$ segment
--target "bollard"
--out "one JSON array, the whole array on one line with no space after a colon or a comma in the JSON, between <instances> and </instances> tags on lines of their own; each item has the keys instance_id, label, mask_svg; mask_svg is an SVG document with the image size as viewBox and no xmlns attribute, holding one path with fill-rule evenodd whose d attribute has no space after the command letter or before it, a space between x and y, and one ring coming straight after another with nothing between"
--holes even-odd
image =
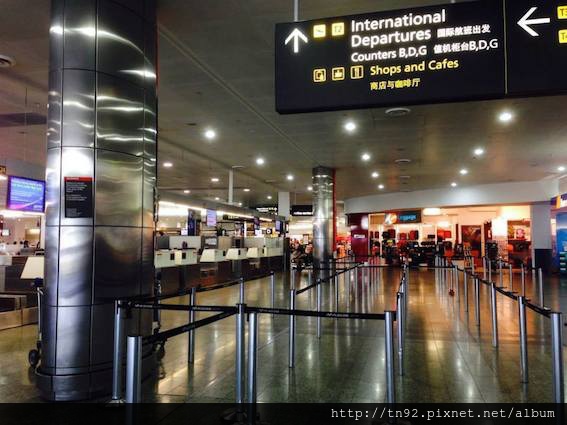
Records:
<instances>
[{"instance_id":1,"label":"bollard","mask_svg":"<svg viewBox=\"0 0 567 425\"><path fill-rule=\"evenodd\" d=\"M274 308L275 308L275 273L272 271L270 275L270 279L271 297L271 307ZM274 313L273 315L272 313L272 317L275 317ZM311 275L311 270L310 273Z\"/></svg>"},{"instance_id":2,"label":"bollard","mask_svg":"<svg viewBox=\"0 0 567 425\"><path fill-rule=\"evenodd\" d=\"M541 307L545 307L543 283L543 277L542 268L538 268L538 278L539 296L538 300L539 298L540 305Z\"/></svg>"},{"instance_id":3,"label":"bollard","mask_svg":"<svg viewBox=\"0 0 567 425\"><path fill-rule=\"evenodd\" d=\"M509 288L512 293L514 288L513 281L513 271L512 264L509 264Z\"/></svg>"},{"instance_id":4,"label":"bollard","mask_svg":"<svg viewBox=\"0 0 567 425\"><path fill-rule=\"evenodd\" d=\"M526 317L526 313L525 296L518 296L519 316L520 345L520 355L521 377L521 382L526 384L529 380L528 367L528 349Z\"/></svg>"},{"instance_id":5,"label":"bollard","mask_svg":"<svg viewBox=\"0 0 567 425\"><path fill-rule=\"evenodd\" d=\"M112 381L112 400L117 401L121 400L122 394L122 359L123 355L122 351L123 327L124 329L121 311L121 302L118 300L115 301L115 305L114 336L113 362Z\"/></svg>"},{"instance_id":6,"label":"bollard","mask_svg":"<svg viewBox=\"0 0 567 425\"><path fill-rule=\"evenodd\" d=\"M398 358L399 374L401 377L404 373L404 310L404 294L398 291L397 296L397 327L398 349Z\"/></svg>"},{"instance_id":7,"label":"bollard","mask_svg":"<svg viewBox=\"0 0 567 425\"><path fill-rule=\"evenodd\" d=\"M188 364L194 364L195 341L196 337L195 330L190 330L188 333ZM191 307L196 305L196 293L197 287L192 287L189 294L189 306ZM189 323L193 323L195 320L195 312L192 308L189 312Z\"/></svg>"},{"instance_id":8,"label":"bollard","mask_svg":"<svg viewBox=\"0 0 567 425\"><path fill-rule=\"evenodd\" d=\"M465 275L463 282L464 300L464 311L468 313L469 309L468 296L468 277Z\"/></svg>"},{"instance_id":9,"label":"bollard","mask_svg":"<svg viewBox=\"0 0 567 425\"><path fill-rule=\"evenodd\" d=\"M141 403L141 360L142 336L128 336L127 341L126 377L126 382L125 403Z\"/></svg>"},{"instance_id":10,"label":"bollard","mask_svg":"<svg viewBox=\"0 0 567 425\"><path fill-rule=\"evenodd\" d=\"M563 356L563 343L562 330L563 324L562 313L556 312L551 312L552 339L553 373L554 403L564 403L564 379Z\"/></svg>"},{"instance_id":11,"label":"bollard","mask_svg":"<svg viewBox=\"0 0 567 425\"><path fill-rule=\"evenodd\" d=\"M477 327L480 327L480 283L478 279L479 278L474 278L474 285L475 307L475 318Z\"/></svg>"},{"instance_id":12,"label":"bollard","mask_svg":"<svg viewBox=\"0 0 567 425\"><path fill-rule=\"evenodd\" d=\"M492 343L493 347L498 347L498 327L497 320L498 322L497 311L497 295L496 286L493 282L491 285L491 307L492 329Z\"/></svg>"},{"instance_id":13,"label":"bollard","mask_svg":"<svg viewBox=\"0 0 567 425\"><path fill-rule=\"evenodd\" d=\"M295 334L296 316L290 313L289 320L289 368L294 368L295 362ZM296 290L291 288L290 293L290 310L295 310L296 306Z\"/></svg>"},{"instance_id":14,"label":"bollard","mask_svg":"<svg viewBox=\"0 0 567 425\"><path fill-rule=\"evenodd\" d=\"M255 404L257 400L256 390L257 380L257 354L258 334L257 313L251 312L249 316L249 333L248 356L248 387L247 402L250 404Z\"/></svg>"},{"instance_id":15,"label":"bollard","mask_svg":"<svg viewBox=\"0 0 567 425\"><path fill-rule=\"evenodd\" d=\"M319 312L321 311L322 295L322 283L320 279L319 278L317 285L317 297L316 301L317 305L317 311ZM317 338L321 339L321 317L317 317Z\"/></svg>"},{"instance_id":16,"label":"bollard","mask_svg":"<svg viewBox=\"0 0 567 425\"><path fill-rule=\"evenodd\" d=\"M246 319L245 314L246 308L246 304L237 304L238 311L236 317L236 363L235 367L236 371L236 403L241 404L245 402L245 325Z\"/></svg>"},{"instance_id":17,"label":"bollard","mask_svg":"<svg viewBox=\"0 0 567 425\"><path fill-rule=\"evenodd\" d=\"M395 384L394 361L394 345L393 322L394 312L390 311L385 311L385 345L386 371L387 395L386 400L388 404L395 404Z\"/></svg>"},{"instance_id":18,"label":"bollard","mask_svg":"<svg viewBox=\"0 0 567 425\"><path fill-rule=\"evenodd\" d=\"M242 277L239 279L240 283L240 287L239 302L240 304L244 304L245 300L245 286L244 278Z\"/></svg>"}]
</instances>

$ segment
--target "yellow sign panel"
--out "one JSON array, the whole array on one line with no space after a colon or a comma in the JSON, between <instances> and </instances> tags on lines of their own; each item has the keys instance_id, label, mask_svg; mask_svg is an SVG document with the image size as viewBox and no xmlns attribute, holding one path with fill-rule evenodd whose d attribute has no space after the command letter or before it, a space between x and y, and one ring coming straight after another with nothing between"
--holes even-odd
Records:
<instances>
[{"instance_id":1,"label":"yellow sign panel","mask_svg":"<svg viewBox=\"0 0 567 425\"><path fill-rule=\"evenodd\" d=\"M333 23L332 26L332 36L334 37L343 36L345 33L345 25L343 22L339 22L337 23Z\"/></svg>"},{"instance_id":2,"label":"yellow sign panel","mask_svg":"<svg viewBox=\"0 0 567 425\"><path fill-rule=\"evenodd\" d=\"M341 81L345 79L345 68L343 67L337 67L332 69L332 80L335 81Z\"/></svg>"},{"instance_id":3,"label":"yellow sign panel","mask_svg":"<svg viewBox=\"0 0 567 425\"><path fill-rule=\"evenodd\" d=\"M326 25L324 24L317 24L319 25L314 25L313 30L313 37L317 39L320 38L325 38L326 36Z\"/></svg>"},{"instance_id":4,"label":"yellow sign panel","mask_svg":"<svg viewBox=\"0 0 567 425\"><path fill-rule=\"evenodd\" d=\"M559 42L562 44L566 44L567 42L567 30L560 30L559 33Z\"/></svg>"},{"instance_id":5,"label":"yellow sign panel","mask_svg":"<svg viewBox=\"0 0 567 425\"><path fill-rule=\"evenodd\" d=\"M558 18L561 19L567 19L567 6L559 6L558 9Z\"/></svg>"},{"instance_id":6,"label":"yellow sign panel","mask_svg":"<svg viewBox=\"0 0 567 425\"><path fill-rule=\"evenodd\" d=\"M315 69L313 73L313 81L317 83L321 83L326 82L327 78L326 73L326 69Z\"/></svg>"},{"instance_id":7,"label":"yellow sign panel","mask_svg":"<svg viewBox=\"0 0 567 425\"><path fill-rule=\"evenodd\" d=\"M360 79L364 78L364 66L362 65L357 65L355 66L351 66L350 71L351 80L352 79Z\"/></svg>"}]
</instances>

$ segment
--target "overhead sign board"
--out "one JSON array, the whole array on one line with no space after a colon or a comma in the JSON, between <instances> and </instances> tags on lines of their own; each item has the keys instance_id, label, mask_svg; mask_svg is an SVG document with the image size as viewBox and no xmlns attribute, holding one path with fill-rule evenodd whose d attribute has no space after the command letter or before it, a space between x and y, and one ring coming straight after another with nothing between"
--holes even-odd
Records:
<instances>
[{"instance_id":1,"label":"overhead sign board","mask_svg":"<svg viewBox=\"0 0 567 425\"><path fill-rule=\"evenodd\" d=\"M529 95L567 89L560 72L565 69L567 50L567 1L541 0L481 0L477 1L281 24L276 25L276 110L281 113L290 113L490 99L514 95Z\"/></svg>"}]
</instances>

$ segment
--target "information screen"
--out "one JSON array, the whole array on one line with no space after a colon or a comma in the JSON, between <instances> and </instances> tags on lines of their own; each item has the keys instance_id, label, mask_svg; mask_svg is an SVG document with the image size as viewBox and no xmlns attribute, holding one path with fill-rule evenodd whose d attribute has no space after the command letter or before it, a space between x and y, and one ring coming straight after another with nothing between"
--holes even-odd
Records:
<instances>
[{"instance_id":1,"label":"information screen","mask_svg":"<svg viewBox=\"0 0 567 425\"><path fill-rule=\"evenodd\" d=\"M276 110L281 113L292 113L492 99L515 96L557 94L567 91L565 72L567 64L567 2L555 0L479 0L459 3L280 24L276 25L275 41L276 57Z\"/></svg>"},{"instance_id":2,"label":"information screen","mask_svg":"<svg viewBox=\"0 0 567 425\"><path fill-rule=\"evenodd\" d=\"M8 210L13 210L39 213L43 213L45 208L45 182L43 181L13 176L9 176L8 181L7 206Z\"/></svg>"},{"instance_id":3,"label":"information screen","mask_svg":"<svg viewBox=\"0 0 567 425\"><path fill-rule=\"evenodd\" d=\"M217 224L217 215L215 210L206 210L206 225L209 227L215 227Z\"/></svg>"},{"instance_id":4,"label":"information screen","mask_svg":"<svg viewBox=\"0 0 567 425\"><path fill-rule=\"evenodd\" d=\"M64 177L65 203L65 218L93 218L93 177Z\"/></svg>"}]
</instances>

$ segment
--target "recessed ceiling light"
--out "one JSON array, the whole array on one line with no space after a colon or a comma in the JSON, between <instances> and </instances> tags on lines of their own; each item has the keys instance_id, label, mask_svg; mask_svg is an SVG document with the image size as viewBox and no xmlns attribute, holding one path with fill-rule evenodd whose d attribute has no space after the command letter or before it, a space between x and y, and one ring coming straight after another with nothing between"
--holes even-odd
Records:
<instances>
[{"instance_id":1,"label":"recessed ceiling light","mask_svg":"<svg viewBox=\"0 0 567 425\"><path fill-rule=\"evenodd\" d=\"M219 201L221 199L219 197L215 197L215 201Z\"/></svg>"},{"instance_id":2,"label":"recessed ceiling light","mask_svg":"<svg viewBox=\"0 0 567 425\"><path fill-rule=\"evenodd\" d=\"M482 156L485 152L486 151L482 148L476 148L474 151L474 155L477 156Z\"/></svg>"},{"instance_id":3,"label":"recessed ceiling light","mask_svg":"<svg viewBox=\"0 0 567 425\"><path fill-rule=\"evenodd\" d=\"M294 180L294 176L292 174L288 174L286 177L286 178L288 181L292 181Z\"/></svg>"},{"instance_id":4,"label":"recessed ceiling light","mask_svg":"<svg viewBox=\"0 0 567 425\"><path fill-rule=\"evenodd\" d=\"M379 190L383 190L385 186L382 184L381 183L378 187Z\"/></svg>"},{"instance_id":5,"label":"recessed ceiling light","mask_svg":"<svg viewBox=\"0 0 567 425\"><path fill-rule=\"evenodd\" d=\"M462 169L458 172L462 175L466 175L468 174L468 170L463 168L464 169Z\"/></svg>"},{"instance_id":6,"label":"recessed ceiling light","mask_svg":"<svg viewBox=\"0 0 567 425\"><path fill-rule=\"evenodd\" d=\"M220 179L216 177L212 177L214 178L211 178L211 182L213 183L217 183L221 180Z\"/></svg>"},{"instance_id":7,"label":"recessed ceiling light","mask_svg":"<svg viewBox=\"0 0 567 425\"><path fill-rule=\"evenodd\" d=\"M243 191L246 192L250 192L251 189L247 188L244 188Z\"/></svg>"},{"instance_id":8,"label":"recessed ceiling light","mask_svg":"<svg viewBox=\"0 0 567 425\"><path fill-rule=\"evenodd\" d=\"M366 153L364 153L361 155L361 159L364 161L369 161L371 158L370 154Z\"/></svg>"},{"instance_id":9,"label":"recessed ceiling light","mask_svg":"<svg viewBox=\"0 0 567 425\"><path fill-rule=\"evenodd\" d=\"M265 159L261 157L258 157L256 160L256 164L260 166L265 164Z\"/></svg>"},{"instance_id":10,"label":"recessed ceiling light","mask_svg":"<svg viewBox=\"0 0 567 425\"><path fill-rule=\"evenodd\" d=\"M0 181L4 181L7 180L7 176L2 174L1 176L0 174Z\"/></svg>"},{"instance_id":11,"label":"recessed ceiling light","mask_svg":"<svg viewBox=\"0 0 567 425\"><path fill-rule=\"evenodd\" d=\"M0 68L8 68L13 67L16 63L15 59L11 57L3 55L0 55Z\"/></svg>"},{"instance_id":12,"label":"recessed ceiling light","mask_svg":"<svg viewBox=\"0 0 567 425\"><path fill-rule=\"evenodd\" d=\"M560 172L564 172L566 169L566 167L564 166L560 166L556 169Z\"/></svg>"},{"instance_id":13,"label":"recessed ceiling light","mask_svg":"<svg viewBox=\"0 0 567 425\"><path fill-rule=\"evenodd\" d=\"M373 172L371 176L373 177L371 178L377 178L379 177L379 173L377 172Z\"/></svg>"},{"instance_id":14,"label":"recessed ceiling light","mask_svg":"<svg viewBox=\"0 0 567 425\"><path fill-rule=\"evenodd\" d=\"M349 121L344 124L344 128L347 132L351 133L355 131L357 128L357 127L356 123L352 121Z\"/></svg>"},{"instance_id":15,"label":"recessed ceiling light","mask_svg":"<svg viewBox=\"0 0 567 425\"><path fill-rule=\"evenodd\" d=\"M394 162L397 164L406 164L411 163L411 159L403 158L399 158L401 159L396 159Z\"/></svg>"},{"instance_id":16,"label":"recessed ceiling light","mask_svg":"<svg viewBox=\"0 0 567 425\"><path fill-rule=\"evenodd\" d=\"M271 194L270 196L269 194L267 197L268 200L271 200L272 198Z\"/></svg>"},{"instance_id":17,"label":"recessed ceiling light","mask_svg":"<svg viewBox=\"0 0 567 425\"><path fill-rule=\"evenodd\" d=\"M512 113L508 111L503 111L505 112L500 113L499 117L499 121L503 123L507 123L513 120L514 116Z\"/></svg>"},{"instance_id":18,"label":"recessed ceiling light","mask_svg":"<svg viewBox=\"0 0 567 425\"><path fill-rule=\"evenodd\" d=\"M452 182L451 185L451 187L456 187L459 185L455 182Z\"/></svg>"},{"instance_id":19,"label":"recessed ceiling light","mask_svg":"<svg viewBox=\"0 0 567 425\"><path fill-rule=\"evenodd\" d=\"M242 207L243 205L242 201L241 203L240 201L238 204L239 207Z\"/></svg>"},{"instance_id":20,"label":"recessed ceiling light","mask_svg":"<svg viewBox=\"0 0 567 425\"><path fill-rule=\"evenodd\" d=\"M309 191L313 191L313 186L308 186L307 189Z\"/></svg>"},{"instance_id":21,"label":"recessed ceiling light","mask_svg":"<svg viewBox=\"0 0 567 425\"><path fill-rule=\"evenodd\" d=\"M212 140L216 138L217 135L215 130L211 129L207 129L204 133L205 138L209 139L207 140Z\"/></svg>"},{"instance_id":22,"label":"recessed ceiling light","mask_svg":"<svg viewBox=\"0 0 567 425\"><path fill-rule=\"evenodd\" d=\"M168 168L169 168L173 167L173 163L171 162L164 162L163 165L163 167Z\"/></svg>"},{"instance_id":23,"label":"recessed ceiling light","mask_svg":"<svg viewBox=\"0 0 567 425\"><path fill-rule=\"evenodd\" d=\"M188 194L192 192L189 190L186 190L182 191L186 194Z\"/></svg>"}]
</instances>

